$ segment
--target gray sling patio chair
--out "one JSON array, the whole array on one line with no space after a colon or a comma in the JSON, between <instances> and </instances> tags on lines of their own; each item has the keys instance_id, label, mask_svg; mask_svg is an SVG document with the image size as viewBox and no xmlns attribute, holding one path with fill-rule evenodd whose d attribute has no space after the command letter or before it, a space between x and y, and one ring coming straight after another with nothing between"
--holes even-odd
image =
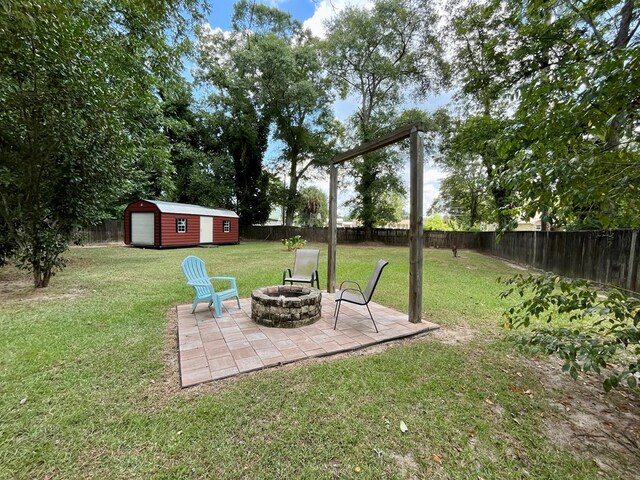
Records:
<instances>
[{"instance_id":1,"label":"gray sling patio chair","mask_svg":"<svg viewBox=\"0 0 640 480\"><path fill-rule=\"evenodd\" d=\"M319 289L318 265L319 257L319 250L315 249L298 249L295 256L293 272L289 269L284 270L282 284L305 283L310 283L311 287L313 287L315 282L317 288Z\"/></svg>"},{"instance_id":2,"label":"gray sling patio chair","mask_svg":"<svg viewBox=\"0 0 640 480\"><path fill-rule=\"evenodd\" d=\"M341 303L346 302L366 306L374 326L376 333L379 333L374 319L368 306L377 285L383 269L388 265L387 261L381 259L377 262L366 287L363 293L360 286L356 281L350 280L346 280L341 283L338 291L336 291L335 298L336 306L334 310L335 321L334 326L334 330L336 329ZM357 288L350 287L348 288L343 288L344 283L351 284L355 284Z\"/></svg>"}]
</instances>

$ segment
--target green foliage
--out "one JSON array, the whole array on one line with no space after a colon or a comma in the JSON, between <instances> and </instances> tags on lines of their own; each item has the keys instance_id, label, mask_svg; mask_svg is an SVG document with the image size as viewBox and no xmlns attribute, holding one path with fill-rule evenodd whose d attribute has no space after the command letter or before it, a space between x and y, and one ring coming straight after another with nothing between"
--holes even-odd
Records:
<instances>
[{"instance_id":1,"label":"green foliage","mask_svg":"<svg viewBox=\"0 0 640 480\"><path fill-rule=\"evenodd\" d=\"M215 208L233 209L234 176L233 163L220 139L220 126L217 122L217 117L195 109L190 85L182 80L168 85L162 92L164 120L164 131L171 145L171 161L175 168L175 193L173 197L177 202L209 206Z\"/></svg>"},{"instance_id":2,"label":"green foliage","mask_svg":"<svg viewBox=\"0 0 640 480\"><path fill-rule=\"evenodd\" d=\"M517 338L519 344L545 354L556 355L564 361L563 369L576 379L579 371L600 373L604 369L614 368L602 384L606 392L625 383L631 388L636 388L638 375L640 371L640 299L628 296L620 290L599 291L584 280L565 279L551 274L543 275L514 276L504 282L509 288L502 293L500 297L505 298L515 293L524 300L505 311L505 327L512 329L528 327L537 323L539 319L553 326L547 327L534 326L532 333L523 334ZM569 329L558 324L563 318L576 326Z\"/></svg>"},{"instance_id":3,"label":"green foliage","mask_svg":"<svg viewBox=\"0 0 640 480\"><path fill-rule=\"evenodd\" d=\"M325 193L318 188L313 186L302 188L299 195L299 201L297 209L298 214L297 219L300 224L304 226L315 227L321 227L325 226L328 218L328 199Z\"/></svg>"},{"instance_id":4,"label":"green foliage","mask_svg":"<svg viewBox=\"0 0 640 480\"><path fill-rule=\"evenodd\" d=\"M551 4L543 0L533 0L526 2L475 2L461 11L454 22L458 45L457 68L465 94L480 106L483 115L509 119L484 142L475 142L477 150L489 145L505 161L497 162L499 186L506 187L513 212L528 218L539 212L553 224L592 228L634 227L640 224L638 126L638 95L640 84L638 42L640 38L640 6L632 0L618 0L607 3L588 1L577 4L565 0ZM497 207L504 205L496 198Z\"/></svg>"},{"instance_id":5,"label":"green foliage","mask_svg":"<svg viewBox=\"0 0 640 480\"><path fill-rule=\"evenodd\" d=\"M482 157L499 213L532 218L537 212L546 221L571 228L609 228L640 225L638 126L639 63L640 5L631 0L571 2L564 0L553 3L542 0L491 2L474 2L460 11L453 23L457 48L456 70L462 83L462 90L476 113L465 122L465 130L452 144L456 151ZM543 277L537 279L514 279L509 293L517 292L526 296L522 304L508 313L508 326L525 325L540 315L558 322L567 314L574 328L539 329L520 340L524 343L561 356L573 377L580 370L599 369L617 354L623 357L637 345L635 312L626 310L634 301L617 292L609 293L605 300L597 296L594 289L578 282L559 280L555 289L555 279ZM635 383L637 361L611 375L605 385L607 389L627 379ZM502 230L509 229L509 222L498 221Z\"/></svg>"},{"instance_id":6,"label":"green foliage","mask_svg":"<svg viewBox=\"0 0 640 480\"><path fill-rule=\"evenodd\" d=\"M466 165L453 164L447 168L448 176L440 182L440 192L428 212L443 212L452 217L466 229L477 228L480 224L493 221L497 218L495 205L490 190L485 170L480 161L470 159Z\"/></svg>"},{"instance_id":7,"label":"green foliage","mask_svg":"<svg viewBox=\"0 0 640 480\"><path fill-rule=\"evenodd\" d=\"M509 121L490 115L477 115L461 121L452 121L440 146L440 155L436 161L448 171L449 175L442 181L439 202L442 209L454 216L469 229L476 227L479 223L495 221L501 230L509 229L514 226L513 200L510 185L504 180L511 151L498 149L498 139L502 137Z\"/></svg>"},{"instance_id":8,"label":"green foliage","mask_svg":"<svg viewBox=\"0 0 640 480\"><path fill-rule=\"evenodd\" d=\"M305 246L307 242L300 235L296 235L285 239L281 239L281 243L286 246L288 251L294 251Z\"/></svg>"},{"instance_id":9,"label":"green foliage","mask_svg":"<svg viewBox=\"0 0 640 480\"><path fill-rule=\"evenodd\" d=\"M0 213L7 228L18 264L33 272L35 286L46 287L52 274L64 266L63 253L77 228L99 220L114 205L139 186L141 179L140 170L146 171L157 192L168 186L163 180L171 173L167 163L166 146L158 127L159 111L154 94L159 75L169 76L179 65L184 30L189 24L187 18L197 14L193 1L164 0L154 3L152 8L138 2L85 0L8 0L0 10L0 43L4 52L0 57L0 152Z\"/></svg>"},{"instance_id":10,"label":"green foliage","mask_svg":"<svg viewBox=\"0 0 640 480\"><path fill-rule=\"evenodd\" d=\"M423 225L423 229L429 231L452 231L453 229L450 223L445 221L441 215L437 214L433 214L425 219Z\"/></svg>"},{"instance_id":11,"label":"green foliage","mask_svg":"<svg viewBox=\"0 0 640 480\"><path fill-rule=\"evenodd\" d=\"M8 227L4 220L0 215L0 268L8 263L9 259L13 254L15 247L9 234Z\"/></svg>"},{"instance_id":12,"label":"green foliage","mask_svg":"<svg viewBox=\"0 0 640 480\"><path fill-rule=\"evenodd\" d=\"M262 48L262 56L274 66L271 79L266 85L269 103L273 113L274 125L273 138L282 142L283 146L281 157L275 163L274 167L279 171L286 172L288 183L286 187L285 212L285 225L292 225L298 202L300 181L312 178L318 167L325 166L334 153L333 143L339 129L331 111L332 98L329 82L320 57L319 41L311 36L309 32L297 27L294 31L292 37L281 38L274 35L259 39L252 48Z\"/></svg>"},{"instance_id":13,"label":"green foliage","mask_svg":"<svg viewBox=\"0 0 640 480\"><path fill-rule=\"evenodd\" d=\"M198 68L197 81L213 86L213 91L208 98L208 105L214 109L215 123L220 127L222 143L226 146L228 154L233 160L235 209L242 225L262 224L267 220L271 209L269 194L269 178L263 166L263 158L267 147L272 116L263 81L270 76L273 67L253 45L261 33L252 34L249 30L241 29L241 25L250 18L252 10L247 2L239 2L236 6L233 21L234 29L228 34L203 30L199 32ZM259 6L262 27L267 28L266 6Z\"/></svg>"},{"instance_id":14,"label":"green foliage","mask_svg":"<svg viewBox=\"0 0 640 480\"><path fill-rule=\"evenodd\" d=\"M574 5L566 0L554 6L535 1L525 10L513 9L512 14L519 45L513 54L512 64L518 65L516 78L526 75L521 101L515 115L516 123L511 136L521 145L511 163L512 167L507 180L517 186L527 214L536 211L545 212L555 224L589 224L600 228L633 227L640 225L640 171L637 166L640 159L638 121L640 82L640 53L638 48L640 17L640 5L632 0L618 0L608 3L590 1Z\"/></svg>"},{"instance_id":15,"label":"green foliage","mask_svg":"<svg viewBox=\"0 0 640 480\"><path fill-rule=\"evenodd\" d=\"M397 118L397 108L411 89L417 94L432 90L436 84L441 84L446 73L436 30L436 16L428 3L409 0L377 0L371 9L348 7L329 22L325 51L327 67L342 99L352 94L357 100L359 107L350 120L357 143L363 143L373 139L393 126ZM359 218L367 231L377 224L383 224L388 222L389 204L377 203L382 194L389 191L404 194L404 188L399 175L401 160L394 151L388 150L376 151L349 162L351 174L355 179L355 197L352 201L355 216Z\"/></svg>"},{"instance_id":16,"label":"green foliage","mask_svg":"<svg viewBox=\"0 0 640 480\"><path fill-rule=\"evenodd\" d=\"M284 200L286 225L292 225L297 205L299 182L310 177L315 167L326 164L332 155L331 140L337 129L330 108L332 99L327 78L321 60L317 40L287 13L265 5L241 1L234 5L233 29L231 33L202 32L200 38L199 79L216 89L209 99L210 103L220 114L217 118L221 127L222 138L234 160L235 170L235 193L242 224L264 223L270 211L269 182L263 167L263 159L270 135L283 143L282 156L273 167L277 171L286 172L288 179Z\"/></svg>"}]
</instances>

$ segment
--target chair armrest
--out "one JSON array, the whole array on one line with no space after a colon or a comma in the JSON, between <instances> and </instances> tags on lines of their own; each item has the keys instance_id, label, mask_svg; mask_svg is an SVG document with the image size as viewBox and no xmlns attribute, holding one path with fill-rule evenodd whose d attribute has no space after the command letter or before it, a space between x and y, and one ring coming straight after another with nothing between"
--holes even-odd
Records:
<instances>
[{"instance_id":1,"label":"chair armrest","mask_svg":"<svg viewBox=\"0 0 640 480\"><path fill-rule=\"evenodd\" d=\"M358 289L352 288L346 288L344 289L340 289L340 298L336 299L338 300L342 300L342 295L343 297L344 292L348 291L352 291L358 293L363 296L363 300L364 298L364 296L362 292L358 287Z\"/></svg>"},{"instance_id":2,"label":"chair armrest","mask_svg":"<svg viewBox=\"0 0 640 480\"><path fill-rule=\"evenodd\" d=\"M351 283L357 285L359 292L362 293L362 291L360 285L359 286L358 282L351 280L344 280L340 285L339 290L343 290L342 287L345 283ZM356 290L352 288L350 289L344 289L347 290Z\"/></svg>"},{"instance_id":3,"label":"chair armrest","mask_svg":"<svg viewBox=\"0 0 640 480\"><path fill-rule=\"evenodd\" d=\"M218 276L214 277L210 277L210 280L224 281L228 281L231 282L231 286L235 289L236 287L236 278L234 277L227 277Z\"/></svg>"},{"instance_id":4,"label":"chair armrest","mask_svg":"<svg viewBox=\"0 0 640 480\"><path fill-rule=\"evenodd\" d=\"M288 268L283 271L282 282L283 286L285 282L285 277L286 279L288 274L289 279L292 275L291 270L292 269Z\"/></svg>"}]
</instances>

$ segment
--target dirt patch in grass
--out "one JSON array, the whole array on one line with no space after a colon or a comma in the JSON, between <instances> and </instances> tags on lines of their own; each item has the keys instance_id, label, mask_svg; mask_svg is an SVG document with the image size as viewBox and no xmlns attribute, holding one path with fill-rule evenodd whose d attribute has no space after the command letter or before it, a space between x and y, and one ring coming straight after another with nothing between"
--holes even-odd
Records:
<instances>
[{"instance_id":1,"label":"dirt patch in grass","mask_svg":"<svg viewBox=\"0 0 640 480\"><path fill-rule=\"evenodd\" d=\"M30 274L18 269L18 268L10 264L0 268L0 303L13 304L66 300L73 300L83 297L88 293L83 289L79 288L64 289L54 284L56 277L52 278L50 286L46 288L35 288L33 285L33 278Z\"/></svg>"},{"instance_id":2,"label":"dirt patch in grass","mask_svg":"<svg viewBox=\"0 0 640 480\"><path fill-rule=\"evenodd\" d=\"M52 291L51 288L36 289L30 276L23 275L18 272L4 272L0 278L0 302L5 303L15 303L36 302L62 300L73 300L84 296L87 293L81 289L71 289L67 291L61 292Z\"/></svg>"},{"instance_id":3,"label":"dirt patch in grass","mask_svg":"<svg viewBox=\"0 0 640 480\"><path fill-rule=\"evenodd\" d=\"M398 472L402 478L407 478L413 480L419 478L417 475L419 468L418 464L410 453L406 455L401 455L393 453L389 453L391 458L397 466Z\"/></svg>"},{"instance_id":4,"label":"dirt patch in grass","mask_svg":"<svg viewBox=\"0 0 640 480\"><path fill-rule=\"evenodd\" d=\"M476 338L478 331L465 326L455 326L457 327L450 328L442 327L434 331L430 332L429 338L440 343L448 345L459 345L468 343Z\"/></svg>"},{"instance_id":5,"label":"dirt patch in grass","mask_svg":"<svg viewBox=\"0 0 640 480\"><path fill-rule=\"evenodd\" d=\"M34 290L33 283L26 279L16 278L6 279L4 278L0 280L0 301L8 301L22 297L28 294L30 290Z\"/></svg>"},{"instance_id":6,"label":"dirt patch in grass","mask_svg":"<svg viewBox=\"0 0 640 480\"><path fill-rule=\"evenodd\" d=\"M180 386L180 379L178 353L177 324L177 309L174 306L167 311L167 325L164 340L163 358L165 374L161 380L152 383L150 395L156 400L153 404L163 408L168 399L182 390Z\"/></svg>"},{"instance_id":7,"label":"dirt patch in grass","mask_svg":"<svg viewBox=\"0 0 640 480\"><path fill-rule=\"evenodd\" d=\"M36 289L30 284L25 284L22 282L16 282L10 286L0 285L0 302L13 303L41 302L67 300L73 300L84 297L86 292L80 289L75 289L62 293L51 293L43 289Z\"/></svg>"},{"instance_id":8,"label":"dirt patch in grass","mask_svg":"<svg viewBox=\"0 0 640 480\"><path fill-rule=\"evenodd\" d=\"M640 469L640 404L638 396L631 392L623 390L618 390L605 393L602 387L602 378L594 375L581 375L577 381L573 381L569 376L561 371L559 361L533 359L530 363L533 368L540 373L542 383L551 394L547 397L552 409L552 415L545 420L545 432L551 441L561 446L573 449L590 458L605 472L613 472L624 478L636 478Z\"/></svg>"}]
</instances>

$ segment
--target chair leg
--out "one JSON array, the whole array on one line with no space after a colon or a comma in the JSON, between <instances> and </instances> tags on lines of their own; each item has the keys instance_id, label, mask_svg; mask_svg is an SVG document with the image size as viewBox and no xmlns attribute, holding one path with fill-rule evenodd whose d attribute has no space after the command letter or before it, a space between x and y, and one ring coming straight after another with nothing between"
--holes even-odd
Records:
<instances>
[{"instance_id":1,"label":"chair leg","mask_svg":"<svg viewBox=\"0 0 640 480\"><path fill-rule=\"evenodd\" d=\"M365 303L365 307L366 306L373 323L376 333L380 333L379 332L376 325L370 310L367 303L366 305Z\"/></svg>"},{"instance_id":2,"label":"chair leg","mask_svg":"<svg viewBox=\"0 0 640 480\"><path fill-rule=\"evenodd\" d=\"M240 306L239 296L236 296L236 297L238 308L238 309L242 308Z\"/></svg>"},{"instance_id":3,"label":"chair leg","mask_svg":"<svg viewBox=\"0 0 640 480\"><path fill-rule=\"evenodd\" d=\"M340 309L341 303L341 301L337 301L339 302L336 302L336 309L334 309L335 322L334 325L334 330L336 330L337 323Z\"/></svg>"},{"instance_id":4,"label":"chair leg","mask_svg":"<svg viewBox=\"0 0 640 480\"><path fill-rule=\"evenodd\" d=\"M222 316L222 309L221 302L219 299L215 299L213 302L215 310L217 316L220 317Z\"/></svg>"},{"instance_id":5,"label":"chair leg","mask_svg":"<svg viewBox=\"0 0 640 480\"><path fill-rule=\"evenodd\" d=\"M211 307L214 306L214 310L215 308L215 303L213 299L209 302L208 307L208 308L211 312L213 317L215 318L215 314Z\"/></svg>"},{"instance_id":6,"label":"chair leg","mask_svg":"<svg viewBox=\"0 0 640 480\"><path fill-rule=\"evenodd\" d=\"M198 299L196 298L193 303L192 306L192 313L191 311L192 315L194 313L198 303Z\"/></svg>"}]
</instances>

